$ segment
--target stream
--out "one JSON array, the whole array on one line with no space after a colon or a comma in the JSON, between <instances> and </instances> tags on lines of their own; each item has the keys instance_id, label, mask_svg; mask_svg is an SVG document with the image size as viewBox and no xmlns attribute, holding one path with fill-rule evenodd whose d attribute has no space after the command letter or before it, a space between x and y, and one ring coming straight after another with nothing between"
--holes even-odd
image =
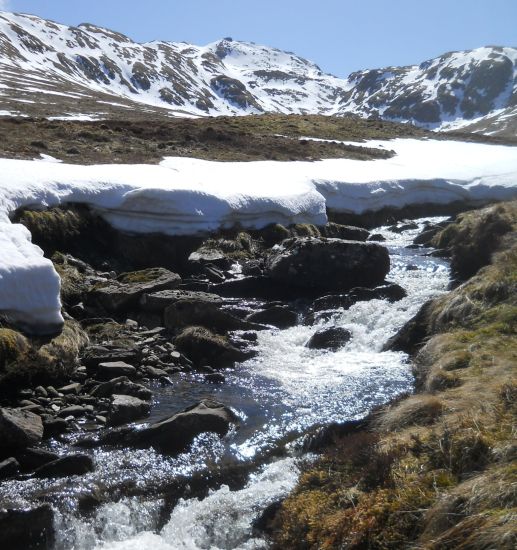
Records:
<instances>
[{"instance_id":1,"label":"stream","mask_svg":"<svg viewBox=\"0 0 517 550\"><path fill-rule=\"evenodd\" d=\"M393 304L383 299L359 302L348 309L332 311L331 317L312 326L301 324L289 329L260 331L256 342L257 356L224 372L227 382L219 386L206 385L201 375L179 374L170 386L152 386L155 397L150 421L168 416L201 399L211 397L232 408L241 419L241 426L221 439L210 433L197 438L189 451L175 457L166 457L152 450L114 449L101 448L92 451L96 464L96 471L74 479L9 481L3 485L3 491L22 500L35 492L59 489L60 496L56 522L57 531L56 550L132 549L145 550L218 550L267 548L267 543L253 528L253 522L266 507L287 495L297 483L301 455L299 441L311 428L364 417L372 408L412 390L413 381L407 355L397 352L381 352L382 345L429 299L446 290L449 280L448 263L444 260L426 255L430 250L406 248L425 225L423 220L416 220L420 228L396 234L384 226L372 232L383 234L390 252L391 270L387 279L403 286L408 296ZM236 465L251 465L244 485L232 491L227 485L218 486L202 498L182 496L163 519L164 500L152 495L179 477L188 479L212 469ZM337 352L311 350L303 346L316 330L328 324L346 328L353 334L350 342ZM108 491L125 486L142 490L140 496L124 497L102 504L86 515L75 511L76 494L93 490ZM64 443L52 443L51 450L65 452ZM445 218L426 218L433 223Z\"/></svg>"}]
</instances>

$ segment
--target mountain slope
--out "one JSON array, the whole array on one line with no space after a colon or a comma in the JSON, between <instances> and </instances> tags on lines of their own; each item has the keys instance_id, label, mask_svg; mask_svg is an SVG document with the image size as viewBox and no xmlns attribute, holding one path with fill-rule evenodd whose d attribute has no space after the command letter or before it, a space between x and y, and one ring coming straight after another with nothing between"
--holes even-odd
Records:
<instances>
[{"instance_id":1,"label":"mountain slope","mask_svg":"<svg viewBox=\"0 0 517 550\"><path fill-rule=\"evenodd\" d=\"M124 35L89 24L68 27L35 16L0 12L0 114L17 113L40 116L75 116L107 118L122 116L142 117L151 114L179 116L236 115L270 112L282 113L374 116L404 122L410 122L433 129L470 128L475 131L514 136L517 104L517 48L488 47L464 52L449 53L415 66L359 71L343 80L323 73L317 65L291 53L228 38L202 47L184 43L164 42L136 43Z\"/></svg>"}]
</instances>

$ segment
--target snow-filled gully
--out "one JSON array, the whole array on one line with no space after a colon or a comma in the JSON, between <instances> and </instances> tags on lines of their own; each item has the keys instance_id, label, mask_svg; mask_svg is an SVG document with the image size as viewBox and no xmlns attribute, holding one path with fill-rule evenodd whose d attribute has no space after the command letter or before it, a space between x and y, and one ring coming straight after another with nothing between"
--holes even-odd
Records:
<instances>
[{"instance_id":1,"label":"snow-filled gully","mask_svg":"<svg viewBox=\"0 0 517 550\"><path fill-rule=\"evenodd\" d=\"M400 234L381 228L391 255L391 271L388 278L406 289L407 297L395 303L379 300L359 302L347 310L336 310L328 322L351 330L353 336L350 342L338 352L311 350L304 347L305 342L320 326L299 325L285 330L266 330L258 333L257 356L225 372L226 384L213 388L191 377L180 376L169 386L153 388L155 399L151 419L165 416L208 395L230 406L241 418L241 427L220 440L217 436L200 435L190 451L174 458L163 456L151 450L95 449L96 471L69 482L33 480L5 482L2 490L23 499L40 490L57 491L63 495L58 506L56 550L146 549L161 550L214 550L267 548L267 543L253 528L253 522L267 506L285 496L294 486L299 475L300 437L314 427L363 417L371 408L413 388L410 367L404 354L380 351L383 343L431 297L445 291L449 274L446 261L425 255L426 251L406 248L424 224L420 221L419 228ZM150 487L163 488L179 477L192 478L217 466L229 466L233 464L249 465L251 473L244 485L232 490L225 484L217 486L204 498L183 498L163 516L163 501L145 489ZM102 504L86 517L77 513L72 504L75 495L96 487L107 493L115 487L141 488L143 496L128 497ZM273 449L282 450L279 457L260 460Z\"/></svg>"}]
</instances>

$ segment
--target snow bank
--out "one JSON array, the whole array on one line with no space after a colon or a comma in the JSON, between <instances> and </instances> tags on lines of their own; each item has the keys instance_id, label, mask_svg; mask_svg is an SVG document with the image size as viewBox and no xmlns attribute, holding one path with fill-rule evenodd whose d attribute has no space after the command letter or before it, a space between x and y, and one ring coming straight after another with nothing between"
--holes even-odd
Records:
<instances>
[{"instance_id":1,"label":"snow bank","mask_svg":"<svg viewBox=\"0 0 517 550\"><path fill-rule=\"evenodd\" d=\"M171 235L189 235L208 232L238 223L246 228L259 228L271 223L291 224L296 223L325 224L327 208L341 212L361 213L389 206L396 207L422 203L447 203L459 200L496 200L517 198L517 148L435 140L425 141L401 139L389 142L371 142L366 145L396 150L397 155L389 160L359 161L342 159L313 162L270 162L224 163L182 158L167 158L159 165L116 165L82 166L40 161L0 160L0 310L41 330L48 330L60 323L59 280L50 261L44 258L40 249L30 243L30 235L23 227L9 222L9 215L21 206L45 207L74 202L85 203L95 208L118 230L135 233L156 232Z\"/></svg>"}]
</instances>

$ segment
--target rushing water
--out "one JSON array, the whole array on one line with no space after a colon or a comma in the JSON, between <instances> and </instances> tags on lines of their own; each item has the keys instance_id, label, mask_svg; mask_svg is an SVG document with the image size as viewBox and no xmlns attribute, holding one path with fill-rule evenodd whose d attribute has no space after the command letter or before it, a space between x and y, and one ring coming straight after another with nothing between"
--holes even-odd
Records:
<instances>
[{"instance_id":1,"label":"rushing water","mask_svg":"<svg viewBox=\"0 0 517 550\"><path fill-rule=\"evenodd\" d=\"M295 485L298 475L297 461L293 453L268 461L252 474L243 488L232 491L226 486L219 487L203 499L193 498L179 501L163 527L157 530L162 501L151 497L128 498L97 507L92 517L82 518L66 508L66 496L97 486L107 489L129 483L137 487L158 487L180 476L191 476L215 465L239 463L250 463L315 426L363 417L373 407L412 389L412 379L406 357L403 353L380 352L382 346L419 308L425 301L446 289L449 274L447 265L443 260L423 255L427 251L407 249L419 229L398 234L380 227L390 251L392 268L388 279L407 289L408 297L392 304L384 300L359 302L346 311L336 310L330 319L315 326L299 325L290 329L259 332L257 345L258 355L226 373L226 384L218 387L209 386L191 375L180 375L170 387L155 388L154 419L171 414L205 397L212 397L233 408L241 419L241 427L220 440L211 434L198 437L191 451L174 458L164 457L151 450L95 450L96 472L64 485L58 525L59 537L57 549L89 550L94 549L215 550L265 548L267 543L253 533L253 520L270 504L285 496ZM352 340L338 352L310 350L303 346L314 332L326 324L345 326L352 334ZM12 482L11 490L21 496L34 490L34 483L47 489L56 482L34 480L23 483Z\"/></svg>"}]
</instances>

